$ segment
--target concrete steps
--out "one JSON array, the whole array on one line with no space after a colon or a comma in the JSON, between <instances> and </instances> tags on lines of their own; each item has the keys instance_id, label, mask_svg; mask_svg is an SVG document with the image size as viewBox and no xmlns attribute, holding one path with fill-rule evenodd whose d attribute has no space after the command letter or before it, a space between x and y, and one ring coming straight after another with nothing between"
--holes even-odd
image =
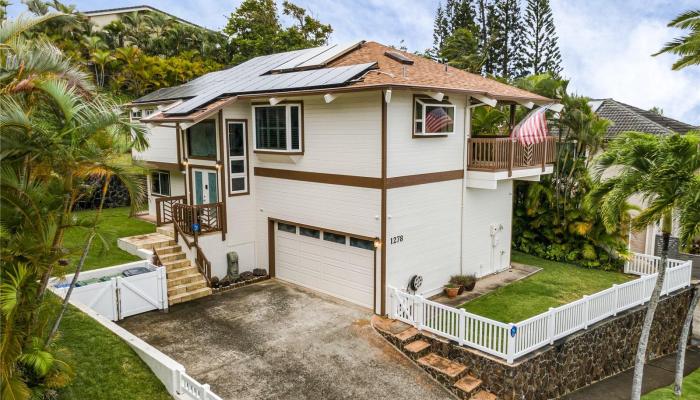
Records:
<instances>
[{"instance_id":1,"label":"concrete steps","mask_svg":"<svg viewBox=\"0 0 700 400\"><path fill-rule=\"evenodd\" d=\"M169 225L164 225L156 228L156 232L165 236L172 237L174 240L175 234L174 228L172 224L167 224Z\"/></svg>"},{"instance_id":2,"label":"concrete steps","mask_svg":"<svg viewBox=\"0 0 700 400\"><path fill-rule=\"evenodd\" d=\"M179 245L170 244L154 250L163 267L166 268L166 273L168 289L168 297L169 305L172 305L200 298L211 294L212 290L207 284L205 277L200 273L197 267L193 265Z\"/></svg>"},{"instance_id":3,"label":"concrete steps","mask_svg":"<svg viewBox=\"0 0 700 400\"><path fill-rule=\"evenodd\" d=\"M432 335L418 330L414 327L399 321L392 320L384 317L375 316L372 320L372 325L380 334L396 346L419 366L427 372L447 389L461 399L488 400L497 400L496 396L482 387L483 382L477 377L469 373L468 368L455 360L451 360L438 354L442 340Z\"/></svg>"},{"instance_id":4,"label":"concrete steps","mask_svg":"<svg viewBox=\"0 0 700 400\"><path fill-rule=\"evenodd\" d=\"M151 233L149 234L139 235L121 238L118 239L117 243L119 248L131 254L144 258L148 258L146 253L158 248L168 247L176 244L173 238L159 233Z\"/></svg>"}]
</instances>

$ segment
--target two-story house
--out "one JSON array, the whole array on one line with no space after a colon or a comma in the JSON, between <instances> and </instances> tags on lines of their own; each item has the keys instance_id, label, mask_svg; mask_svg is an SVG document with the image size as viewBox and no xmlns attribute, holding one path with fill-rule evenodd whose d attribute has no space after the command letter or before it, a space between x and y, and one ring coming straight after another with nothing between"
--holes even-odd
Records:
<instances>
[{"instance_id":1,"label":"two-story house","mask_svg":"<svg viewBox=\"0 0 700 400\"><path fill-rule=\"evenodd\" d=\"M389 287L406 288L414 275L422 278L418 292L428 296L439 292L452 274L488 275L510 267L513 179L535 181L552 170L555 148L550 140L527 146L507 138L470 136L471 110L484 104L539 105L552 102L548 98L373 42L361 42L261 56L226 70L211 73L180 86L158 90L132 102L132 114L149 128L150 149L133 155L155 168L149 179L149 211L162 224L174 222L180 235L192 242L193 229L200 231L192 258L206 257L212 265L211 275L225 276L227 253L236 251L242 271L265 267L272 276L352 302L385 314Z\"/></svg>"}]
</instances>

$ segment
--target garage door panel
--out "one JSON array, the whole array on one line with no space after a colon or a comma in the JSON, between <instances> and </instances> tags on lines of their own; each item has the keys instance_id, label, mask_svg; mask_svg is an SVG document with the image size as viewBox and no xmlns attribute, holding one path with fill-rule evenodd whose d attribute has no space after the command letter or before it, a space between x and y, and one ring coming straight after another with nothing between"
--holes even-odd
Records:
<instances>
[{"instance_id":1,"label":"garage door panel","mask_svg":"<svg viewBox=\"0 0 700 400\"><path fill-rule=\"evenodd\" d=\"M360 249L344 244L337 243L317 238L303 236L296 233L276 230L276 273L278 278L303 286L367 307L371 308L373 304L374 266L374 251Z\"/></svg>"}]
</instances>

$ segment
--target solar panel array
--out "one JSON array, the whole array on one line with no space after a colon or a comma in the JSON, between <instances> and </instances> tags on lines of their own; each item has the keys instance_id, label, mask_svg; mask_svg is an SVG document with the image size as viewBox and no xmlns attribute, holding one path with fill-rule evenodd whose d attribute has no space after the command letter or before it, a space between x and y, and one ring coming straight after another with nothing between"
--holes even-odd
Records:
<instances>
[{"instance_id":1,"label":"solar panel array","mask_svg":"<svg viewBox=\"0 0 700 400\"><path fill-rule=\"evenodd\" d=\"M187 99L183 103L168 110L167 115L187 114L221 96L300 89L319 88L338 86L348 83L370 69L376 67L376 63L369 63L329 68L321 68L324 64L353 48L360 43L351 45L335 46L326 46L257 57L232 68L207 74L182 85L158 90L135 100L136 103L178 99ZM293 65L292 69L303 68L317 68L291 72L270 73L282 67L288 69Z\"/></svg>"}]
</instances>

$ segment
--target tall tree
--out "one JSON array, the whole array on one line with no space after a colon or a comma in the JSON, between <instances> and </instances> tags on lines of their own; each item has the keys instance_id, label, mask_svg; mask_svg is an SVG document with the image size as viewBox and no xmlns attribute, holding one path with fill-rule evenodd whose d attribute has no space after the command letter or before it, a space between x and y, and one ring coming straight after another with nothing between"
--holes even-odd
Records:
<instances>
[{"instance_id":1,"label":"tall tree","mask_svg":"<svg viewBox=\"0 0 700 400\"><path fill-rule=\"evenodd\" d=\"M525 66L530 74L536 75L548 72L555 76L559 76L561 72L561 57L551 8L548 0L528 0L524 18L525 42Z\"/></svg>"},{"instance_id":2,"label":"tall tree","mask_svg":"<svg viewBox=\"0 0 700 400\"><path fill-rule=\"evenodd\" d=\"M657 279L647 306L636 354L631 399L638 400L641 396L643 369L646 360L647 346L652 325L666 274L669 245L675 210L679 210L679 222L683 229L682 240L688 240L690 232L697 233L700 225L700 213L696 211L700 197L697 192L700 172L700 134L694 133L661 136L635 132L626 132L615 139L597 161L596 176L596 185L589 199L597 208L607 228L614 230L620 226L620 212L632 196L641 196L648 206L631 221L633 229L642 229L661 220L662 241L661 256ZM614 171L614 176L605 180L604 173Z\"/></svg>"},{"instance_id":3,"label":"tall tree","mask_svg":"<svg viewBox=\"0 0 700 400\"><path fill-rule=\"evenodd\" d=\"M256 56L267 55L282 51L319 46L326 43L332 30L331 26L320 22L307 14L305 9L299 7L288 1L283 2L283 14L290 16L294 22L290 27L283 27L280 21L277 6L274 0L244 0L241 4L230 16L226 26L223 31L230 36L234 63L240 63Z\"/></svg>"},{"instance_id":4,"label":"tall tree","mask_svg":"<svg viewBox=\"0 0 700 400\"><path fill-rule=\"evenodd\" d=\"M433 36L433 48L430 53L434 58L438 58L445 62L450 60L445 58L443 53L444 47L450 38L455 35L456 31L462 29L468 30L471 36L478 41L479 37L479 30L476 21L475 10L473 6L473 0L447 0L444 7L440 4L437 9L434 23ZM460 39L464 39L464 33L458 35Z\"/></svg>"},{"instance_id":5,"label":"tall tree","mask_svg":"<svg viewBox=\"0 0 700 400\"><path fill-rule=\"evenodd\" d=\"M494 6L491 14L493 42L489 52L493 62L495 75L508 79L518 78L526 75L524 64L524 51L523 28L522 24L521 11L517 0L497 0Z\"/></svg>"},{"instance_id":6,"label":"tall tree","mask_svg":"<svg viewBox=\"0 0 700 400\"><path fill-rule=\"evenodd\" d=\"M658 52L652 55L656 56L663 53L672 53L681 57L672 66L672 70L679 70L693 65L697 66L700 65L700 9L687 11L683 13L669 23L667 26L682 29L689 29L690 31L687 35L677 38L670 42L666 43L664 47Z\"/></svg>"}]
</instances>

